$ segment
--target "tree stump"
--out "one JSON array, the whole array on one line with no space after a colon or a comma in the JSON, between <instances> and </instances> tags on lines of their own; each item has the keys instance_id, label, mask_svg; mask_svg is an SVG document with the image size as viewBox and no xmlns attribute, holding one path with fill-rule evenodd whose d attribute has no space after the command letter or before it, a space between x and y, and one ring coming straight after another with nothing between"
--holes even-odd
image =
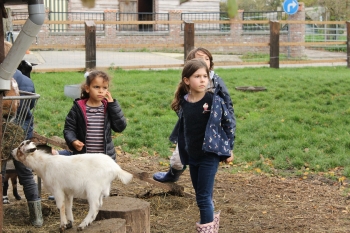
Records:
<instances>
[{"instance_id":1,"label":"tree stump","mask_svg":"<svg viewBox=\"0 0 350 233\"><path fill-rule=\"evenodd\" d=\"M126 222L124 219L116 218L112 218L114 219L109 219L98 221L93 221L91 225L87 226L82 232L87 233L126 233ZM77 232L77 226L65 231L66 232Z\"/></svg>"},{"instance_id":2,"label":"tree stump","mask_svg":"<svg viewBox=\"0 0 350 233\"><path fill-rule=\"evenodd\" d=\"M105 199L103 205L100 209L96 219L97 220L116 218L121 218L126 220L126 233L150 233L150 203L140 199L120 196L113 196Z\"/></svg>"}]
</instances>

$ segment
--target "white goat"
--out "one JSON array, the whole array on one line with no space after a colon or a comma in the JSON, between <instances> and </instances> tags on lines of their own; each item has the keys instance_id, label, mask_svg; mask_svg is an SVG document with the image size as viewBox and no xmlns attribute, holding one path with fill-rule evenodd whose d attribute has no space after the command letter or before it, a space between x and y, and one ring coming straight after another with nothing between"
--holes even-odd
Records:
<instances>
[{"instance_id":1,"label":"white goat","mask_svg":"<svg viewBox=\"0 0 350 233\"><path fill-rule=\"evenodd\" d=\"M74 221L72 211L73 197L87 199L89 204L89 211L86 217L78 227L78 230L82 230L87 226L95 219L99 209L102 205L103 201L103 197L109 196L111 182L118 177L125 185L132 180L133 175L121 169L120 166L107 155L103 154L83 154L68 156L52 155L38 149L33 142L26 140L21 143L18 148L12 150L12 156L19 161L36 172L38 176L42 178L45 186L49 192L55 196L56 204L60 211L60 233L66 229L71 228Z\"/></svg>"}]
</instances>

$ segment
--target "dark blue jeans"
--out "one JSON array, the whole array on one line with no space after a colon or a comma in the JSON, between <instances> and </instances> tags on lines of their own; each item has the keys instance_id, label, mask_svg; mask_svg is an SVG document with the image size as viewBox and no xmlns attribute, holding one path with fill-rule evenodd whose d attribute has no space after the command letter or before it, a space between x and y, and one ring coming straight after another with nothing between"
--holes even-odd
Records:
<instances>
[{"instance_id":1,"label":"dark blue jeans","mask_svg":"<svg viewBox=\"0 0 350 233\"><path fill-rule=\"evenodd\" d=\"M193 186L195 190L197 204L199 208L200 212L200 224L204 224L212 222L214 218L214 207L212 199L213 193L214 182L215 176L217 172L220 160L219 156L213 153L208 153L202 156L194 157L190 156L189 161L190 174Z\"/></svg>"},{"instance_id":2,"label":"dark blue jeans","mask_svg":"<svg viewBox=\"0 0 350 233\"><path fill-rule=\"evenodd\" d=\"M69 156L73 155L71 151L65 150L58 150L59 155Z\"/></svg>"},{"instance_id":3,"label":"dark blue jeans","mask_svg":"<svg viewBox=\"0 0 350 233\"><path fill-rule=\"evenodd\" d=\"M35 201L40 200L37 183L35 182L33 173L31 169L27 167L22 163L14 159L13 160L13 161L16 171L18 175L19 182L23 187L23 191L28 202L29 201ZM25 132L27 131L26 140L32 138L33 132L33 123L30 118L29 120L24 121L22 127Z\"/></svg>"},{"instance_id":4,"label":"dark blue jeans","mask_svg":"<svg viewBox=\"0 0 350 233\"><path fill-rule=\"evenodd\" d=\"M14 165L16 169L17 175L18 173L19 183L23 186L23 190L27 201L36 201L40 199L38 191L38 187L34 179L34 177L31 169L27 167L22 163L14 159L13 158Z\"/></svg>"}]
</instances>

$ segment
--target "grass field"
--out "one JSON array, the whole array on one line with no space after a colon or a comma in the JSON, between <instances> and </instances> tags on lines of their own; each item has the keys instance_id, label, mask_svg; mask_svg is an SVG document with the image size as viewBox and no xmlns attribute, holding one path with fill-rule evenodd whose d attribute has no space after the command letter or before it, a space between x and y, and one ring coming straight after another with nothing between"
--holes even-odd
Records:
<instances>
[{"instance_id":1,"label":"grass field","mask_svg":"<svg viewBox=\"0 0 350 233\"><path fill-rule=\"evenodd\" d=\"M256 171L271 172L277 169L283 172L294 171L301 176L307 172L323 172L332 176L335 170L340 171L342 175L350 177L350 117L350 98L349 91L350 87L349 70L343 67L309 67L305 68L285 68L281 69L257 68L217 69L216 71L224 80L230 92L234 105L237 125L235 147L235 161L232 168L233 173L239 164ZM151 71L132 71L116 70L108 72L114 77L110 88L114 98L118 99L127 118L128 125L124 132L114 134L115 145L136 156L146 153L164 158L171 155L172 144L167 140L177 119L176 114L169 107L177 84L180 78L181 70ZM84 81L83 73L34 73L32 78L35 84L37 93L41 95L35 114L35 130L42 135L49 137L54 135L62 137L65 117L72 105L72 99L65 97L63 91L64 85L80 83ZM238 86L264 86L268 90L261 92L245 92L234 90Z\"/></svg>"}]
</instances>

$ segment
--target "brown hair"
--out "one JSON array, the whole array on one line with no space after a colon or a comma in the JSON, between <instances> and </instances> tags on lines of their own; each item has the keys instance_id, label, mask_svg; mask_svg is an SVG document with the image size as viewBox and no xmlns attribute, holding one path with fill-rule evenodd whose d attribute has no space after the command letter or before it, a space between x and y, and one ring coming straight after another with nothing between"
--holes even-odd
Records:
<instances>
[{"instance_id":1,"label":"brown hair","mask_svg":"<svg viewBox=\"0 0 350 233\"><path fill-rule=\"evenodd\" d=\"M207 74L209 79L209 70L205 62L200 58L193 58L195 59L188 60L185 64L182 73L182 77L180 82L175 92L175 96L171 104L171 108L177 113L180 109L180 105L183 98L189 91L190 89L188 85L184 82L184 78L190 78L198 69L205 68Z\"/></svg>"},{"instance_id":2,"label":"brown hair","mask_svg":"<svg viewBox=\"0 0 350 233\"><path fill-rule=\"evenodd\" d=\"M102 71L94 70L96 71L91 71L87 77L86 76L86 81L81 87L81 98L89 98L89 93L86 92L86 86L90 86L92 81L96 78L99 77L101 77L104 81L109 83L111 79L109 75L106 73Z\"/></svg>"},{"instance_id":3,"label":"brown hair","mask_svg":"<svg viewBox=\"0 0 350 233\"><path fill-rule=\"evenodd\" d=\"M213 70L214 66L213 57L211 53L206 49L201 47L197 47L199 48L196 48L190 51L188 55L187 56L186 61L190 60L195 58L195 54L200 51L201 52L202 52L208 56L210 61L210 66L209 70Z\"/></svg>"}]
</instances>

